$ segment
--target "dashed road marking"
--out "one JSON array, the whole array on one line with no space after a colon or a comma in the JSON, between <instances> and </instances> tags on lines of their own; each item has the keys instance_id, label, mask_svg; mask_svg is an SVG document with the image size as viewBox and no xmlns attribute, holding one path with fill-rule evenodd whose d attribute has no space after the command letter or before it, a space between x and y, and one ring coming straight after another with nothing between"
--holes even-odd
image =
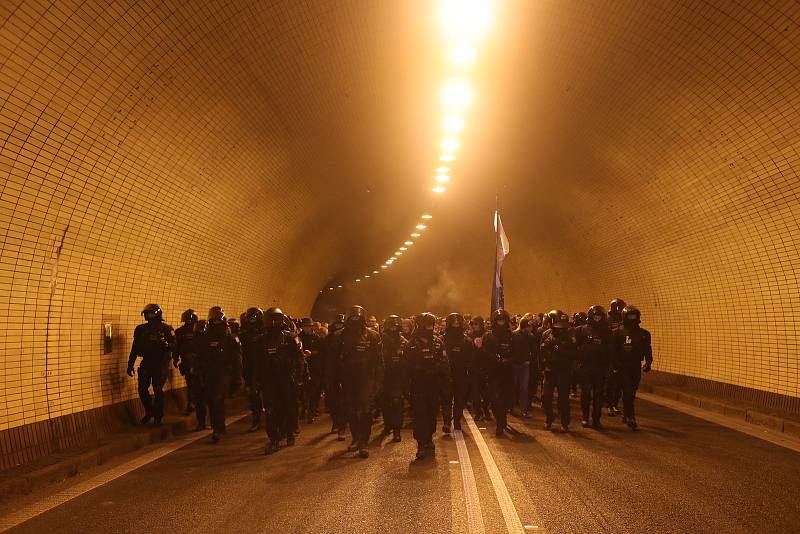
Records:
<instances>
[{"instance_id":1,"label":"dashed road marking","mask_svg":"<svg viewBox=\"0 0 800 534\"><path fill-rule=\"evenodd\" d=\"M196 441L209 436L209 433L191 433L143 454L127 462L106 471L90 479L47 497L37 502L23 507L17 511L0 518L0 532L4 532L69 501L108 483ZM226 418L226 424L231 424L245 417L247 414Z\"/></svg>"},{"instance_id":2,"label":"dashed road marking","mask_svg":"<svg viewBox=\"0 0 800 534\"><path fill-rule=\"evenodd\" d=\"M487 445L473 419L469 413L465 413L464 417L471 431L470 434L474 440L478 448L488 473L504 518L506 525L507 532L517 534L523 533L525 530L508 491L504 481Z\"/></svg>"},{"instance_id":3,"label":"dashed road marking","mask_svg":"<svg viewBox=\"0 0 800 534\"><path fill-rule=\"evenodd\" d=\"M484 534L485 528L480 503L477 487L466 444L461 430L455 430L454 434L459 458L458 462L460 465L464 490L468 524L470 534Z\"/></svg>"}]
</instances>

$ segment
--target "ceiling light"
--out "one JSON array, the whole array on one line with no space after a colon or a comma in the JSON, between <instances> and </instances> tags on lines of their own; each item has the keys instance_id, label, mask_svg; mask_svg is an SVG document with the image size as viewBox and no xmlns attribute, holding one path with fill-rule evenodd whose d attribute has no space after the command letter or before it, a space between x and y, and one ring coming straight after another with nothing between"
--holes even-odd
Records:
<instances>
[{"instance_id":1,"label":"ceiling light","mask_svg":"<svg viewBox=\"0 0 800 534\"><path fill-rule=\"evenodd\" d=\"M413 233L409 235L412 237L413 237L417 238L421 236L421 234L419 233Z\"/></svg>"},{"instance_id":2,"label":"ceiling light","mask_svg":"<svg viewBox=\"0 0 800 534\"><path fill-rule=\"evenodd\" d=\"M473 95L472 89L468 83L462 80L451 80L443 88L441 92L441 99L443 104L447 109L460 110L468 106L472 99Z\"/></svg>"},{"instance_id":3,"label":"ceiling light","mask_svg":"<svg viewBox=\"0 0 800 534\"><path fill-rule=\"evenodd\" d=\"M428 214L424 214L420 216L422 217L420 218L425 219L431 219L433 218L432 215Z\"/></svg>"},{"instance_id":4,"label":"ceiling light","mask_svg":"<svg viewBox=\"0 0 800 534\"><path fill-rule=\"evenodd\" d=\"M408 246L410 246L414 244L414 242L412 241L405 241L404 244Z\"/></svg>"},{"instance_id":5,"label":"ceiling light","mask_svg":"<svg viewBox=\"0 0 800 534\"><path fill-rule=\"evenodd\" d=\"M359 282L362 280L360 279L356 279L355 282Z\"/></svg>"},{"instance_id":6,"label":"ceiling light","mask_svg":"<svg viewBox=\"0 0 800 534\"><path fill-rule=\"evenodd\" d=\"M378 270L374 270L373 273L374 274L379 274L379 271Z\"/></svg>"},{"instance_id":7,"label":"ceiling light","mask_svg":"<svg viewBox=\"0 0 800 534\"><path fill-rule=\"evenodd\" d=\"M438 182L446 182L450 180L450 176L444 174L440 174L436 176L435 179Z\"/></svg>"},{"instance_id":8,"label":"ceiling light","mask_svg":"<svg viewBox=\"0 0 800 534\"><path fill-rule=\"evenodd\" d=\"M455 115L447 115L442 121L442 127L446 132L451 133L457 133L463 130L465 123L464 119L462 117Z\"/></svg>"},{"instance_id":9,"label":"ceiling light","mask_svg":"<svg viewBox=\"0 0 800 534\"><path fill-rule=\"evenodd\" d=\"M388 268L389 265L383 265L382 264L381 269L385 269Z\"/></svg>"},{"instance_id":10,"label":"ceiling light","mask_svg":"<svg viewBox=\"0 0 800 534\"><path fill-rule=\"evenodd\" d=\"M328 290L333 290L334 288L333 287L329 287Z\"/></svg>"},{"instance_id":11,"label":"ceiling light","mask_svg":"<svg viewBox=\"0 0 800 534\"><path fill-rule=\"evenodd\" d=\"M448 173L450 172L450 168L441 166L443 167L440 167L436 168L436 172L441 174L442 173Z\"/></svg>"},{"instance_id":12,"label":"ceiling light","mask_svg":"<svg viewBox=\"0 0 800 534\"><path fill-rule=\"evenodd\" d=\"M427 226L423 224L418 224L417 226L416 224L416 229L420 229L420 230L428 228L427 227Z\"/></svg>"},{"instance_id":13,"label":"ceiling light","mask_svg":"<svg viewBox=\"0 0 800 534\"><path fill-rule=\"evenodd\" d=\"M452 62L458 65L464 66L474 62L477 56L476 48L472 47L465 47L461 46L452 49L449 54L449 57Z\"/></svg>"},{"instance_id":14,"label":"ceiling light","mask_svg":"<svg viewBox=\"0 0 800 534\"><path fill-rule=\"evenodd\" d=\"M406 247L400 247L399 250L403 251L407 251L409 249Z\"/></svg>"},{"instance_id":15,"label":"ceiling light","mask_svg":"<svg viewBox=\"0 0 800 534\"><path fill-rule=\"evenodd\" d=\"M344 287L341 285L336 286L339 288L340 288Z\"/></svg>"},{"instance_id":16,"label":"ceiling light","mask_svg":"<svg viewBox=\"0 0 800 534\"><path fill-rule=\"evenodd\" d=\"M451 154L442 154L439 159L444 162L451 162L455 160L456 159L455 155Z\"/></svg>"},{"instance_id":17,"label":"ceiling light","mask_svg":"<svg viewBox=\"0 0 800 534\"><path fill-rule=\"evenodd\" d=\"M364 278L370 278L370 275L365 275Z\"/></svg>"},{"instance_id":18,"label":"ceiling light","mask_svg":"<svg viewBox=\"0 0 800 534\"><path fill-rule=\"evenodd\" d=\"M396 256L400 256L404 253L400 251L398 251L393 254Z\"/></svg>"},{"instance_id":19,"label":"ceiling light","mask_svg":"<svg viewBox=\"0 0 800 534\"><path fill-rule=\"evenodd\" d=\"M440 0L439 11L439 20L442 30L450 40L462 42L479 40L487 34L492 23L493 16L491 0Z\"/></svg>"},{"instance_id":20,"label":"ceiling light","mask_svg":"<svg viewBox=\"0 0 800 534\"><path fill-rule=\"evenodd\" d=\"M454 138L445 138L441 143L441 148L444 152L451 153L457 151L460 147L460 142Z\"/></svg>"},{"instance_id":21,"label":"ceiling light","mask_svg":"<svg viewBox=\"0 0 800 534\"><path fill-rule=\"evenodd\" d=\"M445 188L441 186L437 186L433 188L432 187L432 191L436 193L442 193L446 191L446 188Z\"/></svg>"}]
</instances>

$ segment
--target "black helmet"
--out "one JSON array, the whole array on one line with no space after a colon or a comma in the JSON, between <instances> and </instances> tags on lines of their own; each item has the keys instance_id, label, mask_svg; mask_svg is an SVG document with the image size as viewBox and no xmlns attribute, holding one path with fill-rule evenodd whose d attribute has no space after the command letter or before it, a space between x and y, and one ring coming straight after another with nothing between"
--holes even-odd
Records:
<instances>
[{"instance_id":1,"label":"black helmet","mask_svg":"<svg viewBox=\"0 0 800 534\"><path fill-rule=\"evenodd\" d=\"M346 319L346 318L345 314L337 314L334 322L338 322L345 323Z\"/></svg>"},{"instance_id":2,"label":"black helmet","mask_svg":"<svg viewBox=\"0 0 800 534\"><path fill-rule=\"evenodd\" d=\"M283 328L285 320L285 315L280 308L275 307L271 307L265 311L265 324L267 328L274 329L279 329Z\"/></svg>"},{"instance_id":3,"label":"black helmet","mask_svg":"<svg viewBox=\"0 0 800 534\"><path fill-rule=\"evenodd\" d=\"M401 324L401 318L398 316L393 314L386 317L383 322L383 329L385 332L398 333L400 332Z\"/></svg>"},{"instance_id":4,"label":"black helmet","mask_svg":"<svg viewBox=\"0 0 800 534\"><path fill-rule=\"evenodd\" d=\"M607 316L605 310L601 305L595 305L589 308L587 315L588 319L588 324L593 325L599 325L605 323L607 319Z\"/></svg>"},{"instance_id":5,"label":"black helmet","mask_svg":"<svg viewBox=\"0 0 800 534\"><path fill-rule=\"evenodd\" d=\"M207 321L205 320L198 320L194 325L193 332L198 335L202 334L206 331L207 327Z\"/></svg>"},{"instance_id":6,"label":"black helmet","mask_svg":"<svg viewBox=\"0 0 800 534\"><path fill-rule=\"evenodd\" d=\"M338 318L335 321L330 324L329 329L329 333L332 333L340 330L344 328L345 324L343 320L342 320Z\"/></svg>"},{"instance_id":7,"label":"black helmet","mask_svg":"<svg viewBox=\"0 0 800 534\"><path fill-rule=\"evenodd\" d=\"M247 325L251 327L258 326L259 324L263 324L264 312L258 307L250 307L243 315L242 324Z\"/></svg>"},{"instance_id":8,"label":"black helmet","mask_svg":"<svg viewBox=\"0 0 800 534\"><path fill-rule=\"evenodd\" d=\"M450 313L446 319L446 328L450 329L464 330L464 319L462 315L458 313Z\"/></svg>"},{"instance_id":9,"label":"black helmet","mask_svg":"<svg viewBox=\"0 0 800 534\"><path fill-rule=\"evenodd\" d=\"M641 320L641 314L639 309L634 306L628 305L622 310L623 324L636 325L640 324Z\"/></svg>"},{"instance_id":10,"label":"black helmet","mask_svg":"<svg viewBox=\"0 0 800 534\"><path fill-rule=\"evenodd\" d=\"M187 309L182 313L181 318L181 322L187 324L191 324L195 323L198 319L197 315L193 309Z\"/></svg>"},{"instance_id":11,"label":"black helmet","mask_svg":"<svg viewBox=\"0 0 800 534\"><path fill-rule=\"evenodd\" d=\"M493 312L491 320L492 327L494 328L499 326L499 321L504 321L504 325L501 327L504 328L509 329L511 325L510 315L505 309L499 309Z\"/></svg>"},{"instance_id":12,"label":"black helmet","mask_svg":"<svg viewBox=\"0 0 800 534\"><path fill-rule=\"evenodd\" d=\"M234 318L231 318L227 320L228 326L233 334L235 335L239 333L240 329L240 325L238 321Z\"/></svg>"},{"instance_id":13,"label":"black helmet","mask_svg":"<svg viewBox=\"0 0 800 534\"><path fill-rule=\"evenodd\" d=\"M619 298L616 298L611 301L609 308L609 314L615 314L613 315L621 314L626 306L625 301Z\"/></svg>"},{"instance_id":14,"label":"black helmet","mask_svg":"<svg viewBox=\"0 0 800 534\"><path fill-rule=\"evenodd\" d=\"M306 317L301 320L300 326L303 327L313 327L314 323L312 319L308 317Z\"/></svg>"},{"instance_id":15,"label":"black helmet","mask_svg":"<svg viewBox=\"0 0 800 534\"><path fill-rule=\"evenodd\" d=\"M426 331L432 331L434 328L437 320L435 315L429 312L425 312L418 317L417 321L417 325L421 330Z\"/></svg>"},{"instance_id":16,"label":"black helmet","mask_svg":"<svg viewBox=\"0 0 800 534\"><path fill-rule=\"evenodd\" d=\"M159 305L151 303L145 306L141 313L142 316L144 316L145 320L149 322L159 322L163 321L163 314L161 309Z\"/></svg>"},{"instance_id":17,"label":"black helmet","mask_svg":"<svg viewBox=\"0 0 800 534\"><path fill-rule=\"evenodd\" d=\"M573 315L573 319L572 321L574 326L581 326L587 324L588 318L587 314L583 312L577 312Z\"/></svg>"},{"instance_id":18,"label":"black helmet","mask_svg":"<svg viewBox=\"0 0 800 534\"><path fill-rule=\"evenodd\" d=\"M366 313L363 307L358 305L355 305L350 308L347 315L347 324L355 324L357 323L362 326L366 324Z\"/></svg>"},{"instance_id":19,"label":"black helmet","mask_svg":"<svg viewBox=\"0 0 800 534\"><path fill-rule=\"evenodd\" d=\"M550 320L551 325L551 329L565 329L569 328L569 318L567 314L562 311L558 310L552 310L546 315Z\"/></svg>"},{"instance_id":20,"label":"black helmet","mask_svg":"<svg viewBox=\"0 0 800 534\"><path fill-rule=\"evenodd\" d=\"M209 326L213 326L221 324L226 322L226 316L223 310L220 306L215 306L210 308L208 314L208 320Z\"/></svg>"}]
</instances>

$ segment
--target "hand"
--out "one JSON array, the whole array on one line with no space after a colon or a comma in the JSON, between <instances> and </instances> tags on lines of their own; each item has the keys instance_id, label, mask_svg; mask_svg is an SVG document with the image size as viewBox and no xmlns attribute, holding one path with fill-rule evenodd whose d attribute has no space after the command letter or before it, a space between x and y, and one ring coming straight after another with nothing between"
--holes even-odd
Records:
<instances>
[{"instance_id":1,"label":"hand","mask_svg":"<svg viewBox=\"0 0 800 534\"><path fill-rule=\"evenodd\" d=\"M476 348L482 348L482 338L479 337L474 339L474 344Z\"/></svg>"},{"instance_id":2,"label":"hand","mask_svg":"<svg viewBox=\"0 0 800 534\"><path fill-rule=\"evenodd\" d=\"M126 373L129 377L133 377L134 375L134 368L132 367L128 367Z\"/></svg>"},{"instance_id":3,"label":"hand","mask_svg":"<svg viewBox=\"0 0 800 534\"><path fill-rule=\"evenodd\" d=\"M651 365L649 364L645 364L642 369L643 372L646 373L651 371Z\"/></svg>"}]
</instances>

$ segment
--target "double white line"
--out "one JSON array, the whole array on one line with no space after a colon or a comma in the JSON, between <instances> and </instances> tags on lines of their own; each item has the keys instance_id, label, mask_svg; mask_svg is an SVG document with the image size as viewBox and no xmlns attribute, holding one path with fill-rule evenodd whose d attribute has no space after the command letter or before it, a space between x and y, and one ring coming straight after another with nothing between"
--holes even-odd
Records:
<instances>
[{"instance_id":1,"label":"double white line","mask_svg":"<svg viewBox=\"0 0 800 534\"><path fill-rule=\"evenodd\" d=\"M465 412L464 417L486 468L505 521L507 532L517 534L525 532L525 528L520 519L501 474L481 433L470 414ZM466 444L461 431L455 431L455 437L463 481L470 534L484 534L485 528L477 488Z\"/></svg>"}]
</instances>

